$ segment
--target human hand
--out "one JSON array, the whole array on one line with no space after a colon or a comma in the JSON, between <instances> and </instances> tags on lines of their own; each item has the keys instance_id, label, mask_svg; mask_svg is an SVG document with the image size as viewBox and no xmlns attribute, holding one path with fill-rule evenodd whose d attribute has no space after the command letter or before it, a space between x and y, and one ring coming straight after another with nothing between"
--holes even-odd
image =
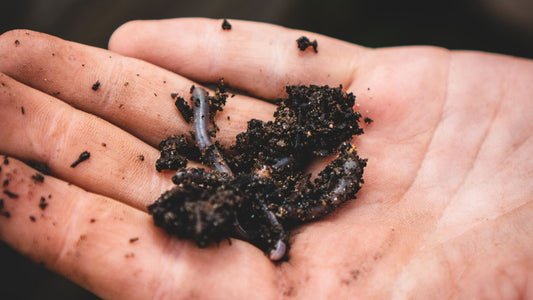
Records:
<instances>
[{"instance_id":1,"label":"human hand","mask_svg":"<svg viewBox=\"0 0 533 300\"><path fill-rule=\"evenodd\" d=\"M533 62L527 60L475 52L454 52L432 47L403 47L372 50L318 35L265 24L232 21L232 31L222 31L218 20L185 19L127 23L111 37L110 52L60 40L34 32L18 31L5 33L0 39L1 103L0 153L10 155L9 164L1 164L0 180L10 179L3 189L16 193L19 198L2 197L11 218L0 217L0 238L17 250L105 298L248 298L254 297L347 298L437 298L452 297L469 298L495 295L525 297L531 284L532 228L531 130ZM153 226L145 207L171 186L170 173L155 173L156 145L166 136L191 130L176 113L170 93L187 95L192 81L215 82L222 76L230 86L247 91L252 97L233 97L218 118L220 142L229 144L250 118L270 119L275 106L265 101L281 97L287 84L341 84L356 95L360 112L376 121L365 127L366 133L354 141L361 156L368 159L364 184L357 198L322 220L304 225L294 231L289 261L274 265L259 249L239 240L200 250L191 242L169 237ZM42 183L30 178L36 172L17 161L31 159L45 162L53 172ZM318 53L297 50L295 40L303 34L318 41ZM69 166L86 149L92 156L74 169ZM39 207L43 195L48 204L44 210ZM117 53L146 60L162 68ZM316 162L317 171L325 162Z\"/></svg>"}]
</instances>

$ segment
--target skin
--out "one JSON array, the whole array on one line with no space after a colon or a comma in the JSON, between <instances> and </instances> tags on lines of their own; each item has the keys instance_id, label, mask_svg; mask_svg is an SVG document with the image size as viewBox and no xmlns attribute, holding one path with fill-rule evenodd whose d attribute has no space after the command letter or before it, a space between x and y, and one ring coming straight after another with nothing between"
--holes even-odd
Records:
<instances>
[{"instance_id":1,"label":"skin","mask_svg":"<svg viewBox=\"0 0 533 300\"><path fill-rule=\"evenodd\" d=\"M1 163L0 181L10 178L9 191L19 194L18 200L2 196L11 218L0 217L0 239L22 253L102 297L110 299L220 298L348 298L352 299L533 298L533 122L533 61L473 51L453 51L432 47L403 47L370 49L315 34L264 24L230 20L232 30L222 31L221 20L179 19L175 20L129 22L118 29L111 38L108 51L69 42L37 32L12 30L0 36L0 153L9 155L9 165ZM250 118L270 119L275 106L268 101L281 96L287 84L340 84L357 97L359 111L376 121L364 127L366 133L352 141L368 163L364 176L365 182L357 197L326 218L297 228L293 233L289 261L275 264L258 249L237 239L200 250L193 243L169 237L153 225L145 207L171 186L170 173L156 173L157 143L170 134L186 133L191 129L176 112L170 93L188 94L192 81L215 82L222 76L228 85L245 91L251 96L235 96L218 116L219 142L229 144ZM19 161L32 158L47 163L53 173L41 183L31 180L34 171ZM295 39L303 35L318 42L318 53L297 50ZM86 149L92 155L73 169L70 165ZM39 198L51 194L46 211L39 210ZM317 160L312 170L321 170L327 162ZM101 84L97 91L90 89L98 79Z\"/></svg>"}]
</instances>

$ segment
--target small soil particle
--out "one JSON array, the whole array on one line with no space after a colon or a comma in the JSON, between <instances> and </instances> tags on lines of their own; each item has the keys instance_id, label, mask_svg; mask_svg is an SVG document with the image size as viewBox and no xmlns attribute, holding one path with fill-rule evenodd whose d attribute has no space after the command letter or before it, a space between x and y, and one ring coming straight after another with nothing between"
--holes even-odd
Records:
<instances>
[{"instance_id":1,"label":"small soil particle","mask_svg":"<svg viewBox=\"0 0 533 300\"><path fill-rule=\"evenodd\" d=\"M82 152L77 160L71 164L71 168L75 168L78 164L90 158L90 153L87 151L83 151L85 152Z\"/></svg>"},{"instance_id":2,"label":"small soil particle","mask_svg":"<svg viewBox=\"0 0 533 300\"><path fill-rule=\"evenodd\" d=\"M364 121L366 124L370 124L374 122L373 119L369 118L370 117L366 117L365 116Z\"/></svg>"},{"instance_id":3,"label":"small soil particle","mask_svg":"<svg viewBox=\"0 0 533 300\"><path fill-rule=\"evenodd\" d=\"M92 218L90 219L90 223L95 223L96 221L96 219Z\"/></svg>"},{"instance_id":4,"label":"small soil particle","mask_svg":"<svg viewBox=\"0 0 533 300\"><path fill-rule=\"evenodd\" d=\"M14 42L15 46L19 46L20 45L20 41L19 40L15 40Z\"/></svg>"},{"instance_id":5,"label":"small soil particle","mask_svg":"<svg viewBox=\"0 0 533 300\"><path fill-rule=\"evenodd\" d=\"M97 91L99 88L101 84L99 80L97 80L92 86L92 90Z\"/></svg>"},{"instance_id":6,"label":"small soil particle","mask_svg":"<svg viewBox=\"0 0 533 300\"><path fill-rule=\"evenodd\" d=\"M5 154L4 159L3 161L4 165L8 165L9 163L9 159L7 155L6 156Z\"/></svg>"},{"instance_id":7,"label":"small soil particle","mask_svg":"<svg viewBox=\"0 0 533 300\"><path fill-rule=\"evenodd\" d=\"M19 195L8 190L4 190L3 193L9 197L9 198L16 199L20 196Z\"/></svg>"},{"instance_id":8,"label":"small soil particle","mask_svg":"<svg viewBox=\"0 0 533 300\"><path fill-rule=\"evenodd\" d=\"M189 123L192 121L193 116L193 112L191 108L185 100L181 97L179 97L177 93L172 93L171 96L175 101L175 105L178 110L179 111L186 122Z\"/></svg>"},{"instance_id":9,"label":"small soil particle","mask_svg":"<svg viewBox=\"0 0 533 300\"><path fill-rule=\"evenodd\" d=\"M31 222L35 222L36 220L37 219L33 216L29 216L29 218Z\"/></svg>"},{"instance_id":10,"label":"small soil particle","mask_svg":"<svg viewBox=\"0 0 533 300\"><path fill-rule=\"evenodd\" d=\"M2 215L6 218L10 218L11 216L10 212L6 211L1 213L3 214Z\"/></svg>"},{"instance_id":11,"label":"small soil particle","mask_svg":"<svg viewBox=\"0 0 533 300\"><path fill-rule=\"evenodd\" d=\"M24 107L22 105L21 107L21 114L24 115L25 113Z\"/></svg>"},{"instance_id":12,"label":"small soil particle","mask_svg":"<svg viewBox=\"0 0 533 300\"><path fill-rule=\"evenodd\" d=\"M7 187L8 186L10 181L8 180L10 179L5 179L3 182L2 186L5 187Z\"/></svg>"},{"instance_id":13,"label":"small soil particle","mask_svg":"<svg viewBox=\"0 0 533 300\"><path fill-rule=\"evenodd\" d=\"M49 168L45 163L33 160L28 160L23 162L25 163L25 164L36 170L45 175L50 175L50 173L51 173Z\"/></svg>"},{"instance_id":14,"label":"small soil particle","mask_svg":"<svg viewBox=\"0 0 533 300\"><path fill-rule=\"evenodd\" d=\"M308 47L312 47L313 51L316 53L318 53L317 47L318 47L317 41L315 39L312 43L307 37L303 36L296 40L298 48L302 51L305 51Z\"/></svg>"},{"instance_id":15,"label":"small soil particle","mask_svg":"<svg viewBox=\"0 0 533 300\"><path fill-rule=\"evenodd\" d=\"M227 20L228 19L224 19L222 25L222 29L225 30L231 30L232 26Z\"/></svg>"},{"instance_id":16,"label":"small soil particle","mask_svg":"<svg viewBox=\"0 0 533 300\"><path fill-rule=\"evenodd\" d=\"M47 201L46 203L46 199L45 197L41 197L40 200L39 207L41 210L45 210L48 205Z\"/></svg>"},{"instance_id":17,"label":"small soil particle","mask_svg":"<svg viewBox=\"0 0 533 300\"><path fill-rule=\"evenodd\" d=\"M44 182L44 176L40 173L35 173L31 178L36 182L40 182L40 183Z\"/></svg>"},{"instance_id":18,"label":"small soil particle","mask_svg":"<svg viewBox=\"0 0 533 300\"><path fill-rule=\"evenodd\" d=\"M129 239L129 243L134 243L140 239L138 237L134 237Z\"/></svg>"},{"instance_id":19,"label":"small soil particle","mask_svg":"<svg viewBox=\"0 0 533 300\"><path fill-rule=\"evenodd\" d=\"M145 159L144 155L140 154L142 155L139 155L138 157L140 161L144 161Z\"/></svg>"}]
</instances>

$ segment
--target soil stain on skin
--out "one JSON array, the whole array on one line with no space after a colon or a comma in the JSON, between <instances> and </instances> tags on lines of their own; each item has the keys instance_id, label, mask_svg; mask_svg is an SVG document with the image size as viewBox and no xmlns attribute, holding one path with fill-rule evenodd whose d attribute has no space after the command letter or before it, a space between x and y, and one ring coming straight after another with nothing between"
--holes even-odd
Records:
<instances>
[{"instance_id":1,"label":"soil stain on skin","mask_svg":"<svg viewBox=\"0 0 533 300\"><path fill-rule=\"evenodd\" d=\"M342 91L342 86L335 88L324 86L287 86L287 98L278 100L279 106L274 115L275 120L267 122L255 119L249 120L247 130L236 137L236 143L228 148L211 141L218 128L214 122L215 112L221 111L227 96L222 83L213 97L201 88L191 87L192 108L183 100L177 106L183 117L193 123L194 130L190 136L183 135L170 137L160 143L161 156L156 163L157 170L178 170L172 180L176 186L162 195L148 209L153 216L156 225L162 227L170 234L183 238L194 240L200 248L230 237L246 240L262 250L273 261L287 259L290 246L290 229L302 223L319 219L335 209L347 200L354 199L363 182L362 175L367 161L358 157L355 147L348 142L352 137L364 133L359 126L360 113L354 111L355 95ZM324 157L333 154L337 157L313 180L305 171L311 161L318 157ZM208 171L202 168L185 169L188 159L199 160L213 169Z\"/></svg>"}]
</instances>

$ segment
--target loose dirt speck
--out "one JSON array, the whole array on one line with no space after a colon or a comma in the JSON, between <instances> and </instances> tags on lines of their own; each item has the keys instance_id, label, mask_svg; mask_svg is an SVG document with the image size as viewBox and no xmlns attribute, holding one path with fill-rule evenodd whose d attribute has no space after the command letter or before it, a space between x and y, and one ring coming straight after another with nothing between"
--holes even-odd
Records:
<instances>
[{"instance_id":1,"label":"loose dirt speck","mask_svg":"<svg viewBox=\"0 0 533 300\"><path fill-rule=\"evenodd\" d=\"M15 199L19 198L19 195L10 191L6 189L7 190L5 190L2 192L10 198Z\"/></svg>"},{"instance_id":2,"label":"loose dirt speck","mask_svg":"<svg viewBox=\"0 0 533 300\"><path fill-rule=\"evenodd\" d=\"M90 158L90 153L87 151L83 151L85 152L82 152L77 160L71 164L71 168L74 168L79 164L84 161L85 161Z\"/></svg>"},{"instance_id":3,"label":"loose dirt speck","mask_svg":"<svg viewBox=\"0 0 533 300\"><path fill-rule=\"evenodd\" d=\"M222 25L222 29L225 30L230 30L232 29L232 25L226 20L228 19L224 19Z\"/></svg>"},{"instance_id":4,"label":"loose dirt speck","mask_svg":"<svg viewBox=\"0 0 533 300\"><path fill-rule=\"evenodd\" d=\"M317 41L315 40L311 42L306 36L302 36L295 41L297 41L297 45L299 49L299 50L304 51L308 48L311 47L315 53L318 53L317 47L318 47Z\"/></svg>"},{"instance_id":5,"label":"loose dirt speck","mask_svg":"<svg viewBox=\"0 0 533 300\"><path fill-rule=\"evenodd\" d=\"M92 86L92 90L97 91L100 87L101 84L99 80L97 80Z\"/></svg>"},{"instance_id":6,"label":"loose dirt speck","mask_svg":"<svg viewBox=\"0 0 533 300\"><path fill-rule=\"evenodd\" d=\"M39 207L41 210L45 210L48 205L47 201L46 203L46 199L45 197L41 197L40 199L39 206Z\"/></svg>"},{"instance_id":7,"label":"loose dirt speck","mask_svg":"<svg viewBox=\"0 0 533 300\"><path fill-rule=\"evenodd\" d=\"M40 173L36 173L31 176L31 177L33 181L41 183L44 182L44 176Z\"/></svg>"}]
</instances>

